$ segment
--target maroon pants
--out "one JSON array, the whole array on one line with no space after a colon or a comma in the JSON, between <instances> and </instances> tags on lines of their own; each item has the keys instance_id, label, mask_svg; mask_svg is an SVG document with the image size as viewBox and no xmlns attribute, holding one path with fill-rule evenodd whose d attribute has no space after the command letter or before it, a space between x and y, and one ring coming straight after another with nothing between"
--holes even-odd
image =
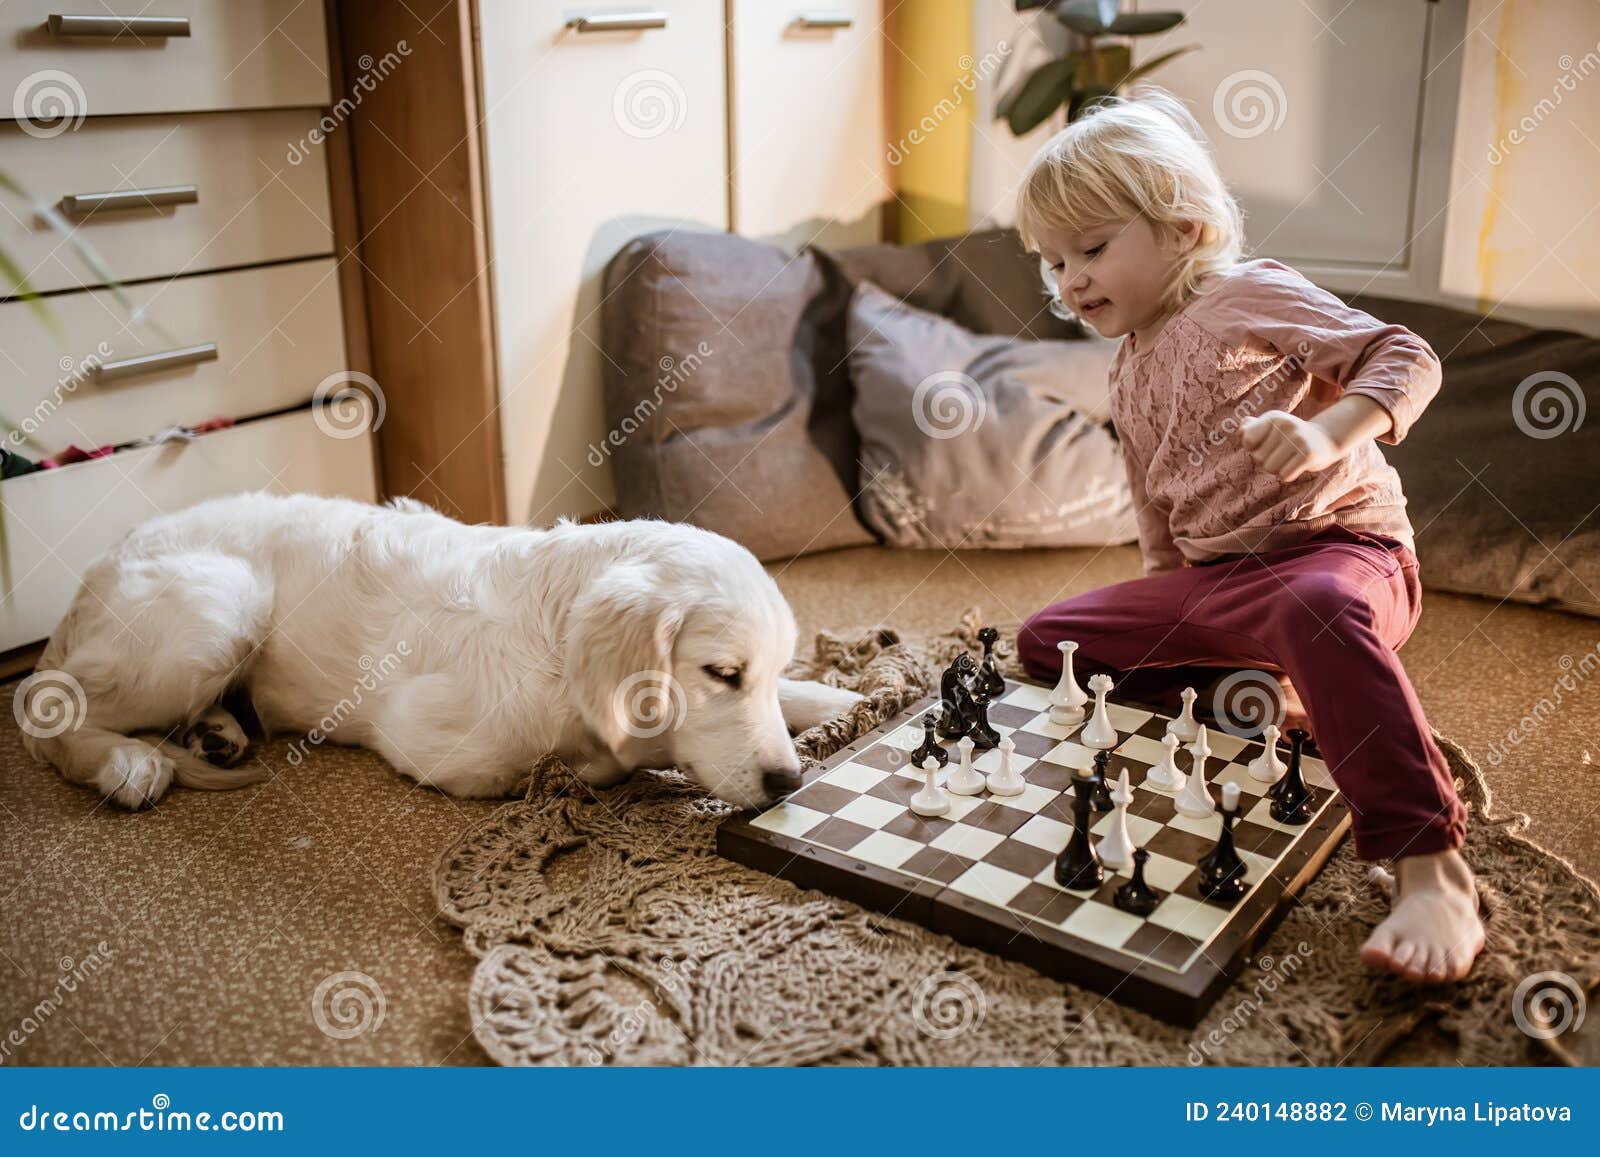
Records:
<instances>
[{"instance_id":1,"label":"maroon pants","mask_svg":"<svg viewBox=\"0 0 1600 1157\"><path fill-rule=\"evenodd\" d=\"M1195 667L1252 668L1287 676L1304 703L1317 746L1351 808L1357 852L1366 859L1393 858L1459 848L1464 840L1466 814L1441 751L1432 738L1421 707L1395 651L1410 636L1421 610L1417 558L1397 540L1332 526L1289 548L1170 571L1113 585L1049 606L1028 620L1019 635L1019 656L1032 676L1053 681L1061 670L1060 640L1076 640L1075 673L1107 670L1147 694L1172 684L1197 683Z\"/></svg>"}]
</instances>

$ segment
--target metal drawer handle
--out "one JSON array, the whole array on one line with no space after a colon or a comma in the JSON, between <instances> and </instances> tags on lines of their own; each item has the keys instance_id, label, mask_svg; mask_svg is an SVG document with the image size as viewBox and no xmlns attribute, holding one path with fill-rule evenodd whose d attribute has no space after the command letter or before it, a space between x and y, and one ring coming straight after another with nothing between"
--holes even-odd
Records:
<instances>
[{"instance_id":1,"label":"metal drawer handle","mask_svg":"<svg viewBox=\"0 0 1600 1157\"><path fill-rule=\"evenodd\" d=\"M60 210L68 216L83 216L98 210L117 210L138 209L198 203L198 188L193 185L163 187L74 194L61 197Z\"/></svg>"},{"instance_id":2,"label":"metal drawer handle","mask_svg":"<svg viewBox=\"0 0 1600 1157\"><path fill-rule=\"evenodd\" d=\"M810 30L835 29L847 29L853 26L853 18L846 13L838 12L811 12L799 14L794 21L800 28Z\"/></svg>"},{"instance_id":3,"label":"metal drawer handle","mask_svg":"<svg viewBox=\"0 0 1600 1157\"><path fill-rule=\"evenodd\" d=\"M217 360L218 350L214 342L102 363L95 368L93 375L95 382L102 384L152 372Z\"/></svg>"},{"instance_id":4,"label":"metal drawer handle","mask_svg":"<svg viewBox=\"0 0 1600 1157\"><path fill-rule=\"evenodd\" d=\"M123 35L154 38L191 37L190 19L186 17L49 14L47 21L49 32L56 37L102 37L115 38Z\"/></svg>"},{"instance_id":5,"label":"metal drawer handle","mask_svg":"<svg viewBox=\"0 0 1600 1157\"><path fill-rule=\"evenodd\" d=\"M653 10L630 12L571 16L567 21L567 27L579 33L646 30L666 28L668 21L668 13Z\"/></svg>"}]
</instances>

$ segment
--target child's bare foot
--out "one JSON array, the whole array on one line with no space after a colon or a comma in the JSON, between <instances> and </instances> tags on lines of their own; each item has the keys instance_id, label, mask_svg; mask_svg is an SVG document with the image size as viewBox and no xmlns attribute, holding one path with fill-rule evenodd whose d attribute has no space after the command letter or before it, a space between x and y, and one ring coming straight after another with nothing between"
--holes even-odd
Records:
<instances>
[{"instance_id":1,"label":"child's bare foot","mask_svg":"<svg viewBox=\"0 0 1600 1157\"><path fill-rule=\"evenodd\" d=\"M1458 851L1405 857L1395 863L1395 899L1390 915L1376 928L1361 949L1362 960L1371 967L1385 969L1416 983L1443 983L1464 978L1484 944L1484 930L1478 915L1478 900L1471 871Z\"/></svg>"}]
</instances>

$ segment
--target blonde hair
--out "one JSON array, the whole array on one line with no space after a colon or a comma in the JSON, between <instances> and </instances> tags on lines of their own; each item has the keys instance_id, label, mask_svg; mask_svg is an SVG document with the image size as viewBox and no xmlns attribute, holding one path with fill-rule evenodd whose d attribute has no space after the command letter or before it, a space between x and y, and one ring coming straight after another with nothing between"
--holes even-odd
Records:
<instances>
[{"instance_id":1,"label":"blonde hair","mask_svg":"<svg viewBox=\"0 0 1600 1157\"><path fill-rule=\"evenodd\" d=\"M1190 220L1199 226L1197 241L1187 252L1175 253L1173 274L1160 303L1164 309L1176 309L1190 298L1209 274L1230 268L1242 258L1243 214L1218 171L1202 128L1179 99L1162 89L1145 86L1126 97L1107 97L1093 103L1085 114L1048 140L1028 165L1017 194L1016 224L1028 252L1038 252L1043 231L1076 235L1101 226L1144 216L1163 242L1175 240L1177 224ZM1045 280L1052 303L1059 310L1058 286L1045 268Z\"/></svg>"}]
</instances>

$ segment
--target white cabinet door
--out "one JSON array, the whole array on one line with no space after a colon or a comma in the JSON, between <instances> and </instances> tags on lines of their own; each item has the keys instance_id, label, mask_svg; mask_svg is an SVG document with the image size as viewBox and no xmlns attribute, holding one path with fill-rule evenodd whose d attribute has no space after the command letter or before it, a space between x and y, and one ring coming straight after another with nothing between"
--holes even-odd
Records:
<instances>
[{"instance_id":1,"label":"white cabinet door","mask_svg":"<svg viewBox=\"0 0 1600 1157\"><path fill-rule=\"evenodd\" d=\"M816 6L783 0L730 0L730 112L732 132L733 229L793 249L809 243L838 247L879 242L881 206L891 198L886 155L883 0L847 0Z\"/></svg>"},{"instance_id":2,"label":"white cabinet door","mask_svg":"<svg viewBox=\"0 0 1600 1157\"><path fill-rule=\"evenodd\" d=\"M567 21L585 13L612 16L628 12L612 3L585 6L565 0L481 0L477 5L483 126L501 424L509 521L548 523L559 515L579 516L604 509L615 497L608 464L591 465L588 448L605 438L598 339L602 270L622 244L641 233L664 228L723 230L728 224L724 8L722 0L669 0L636 6L639 13L665 14L664 28L580 31Z\"/></svg>"}]
</instances>

